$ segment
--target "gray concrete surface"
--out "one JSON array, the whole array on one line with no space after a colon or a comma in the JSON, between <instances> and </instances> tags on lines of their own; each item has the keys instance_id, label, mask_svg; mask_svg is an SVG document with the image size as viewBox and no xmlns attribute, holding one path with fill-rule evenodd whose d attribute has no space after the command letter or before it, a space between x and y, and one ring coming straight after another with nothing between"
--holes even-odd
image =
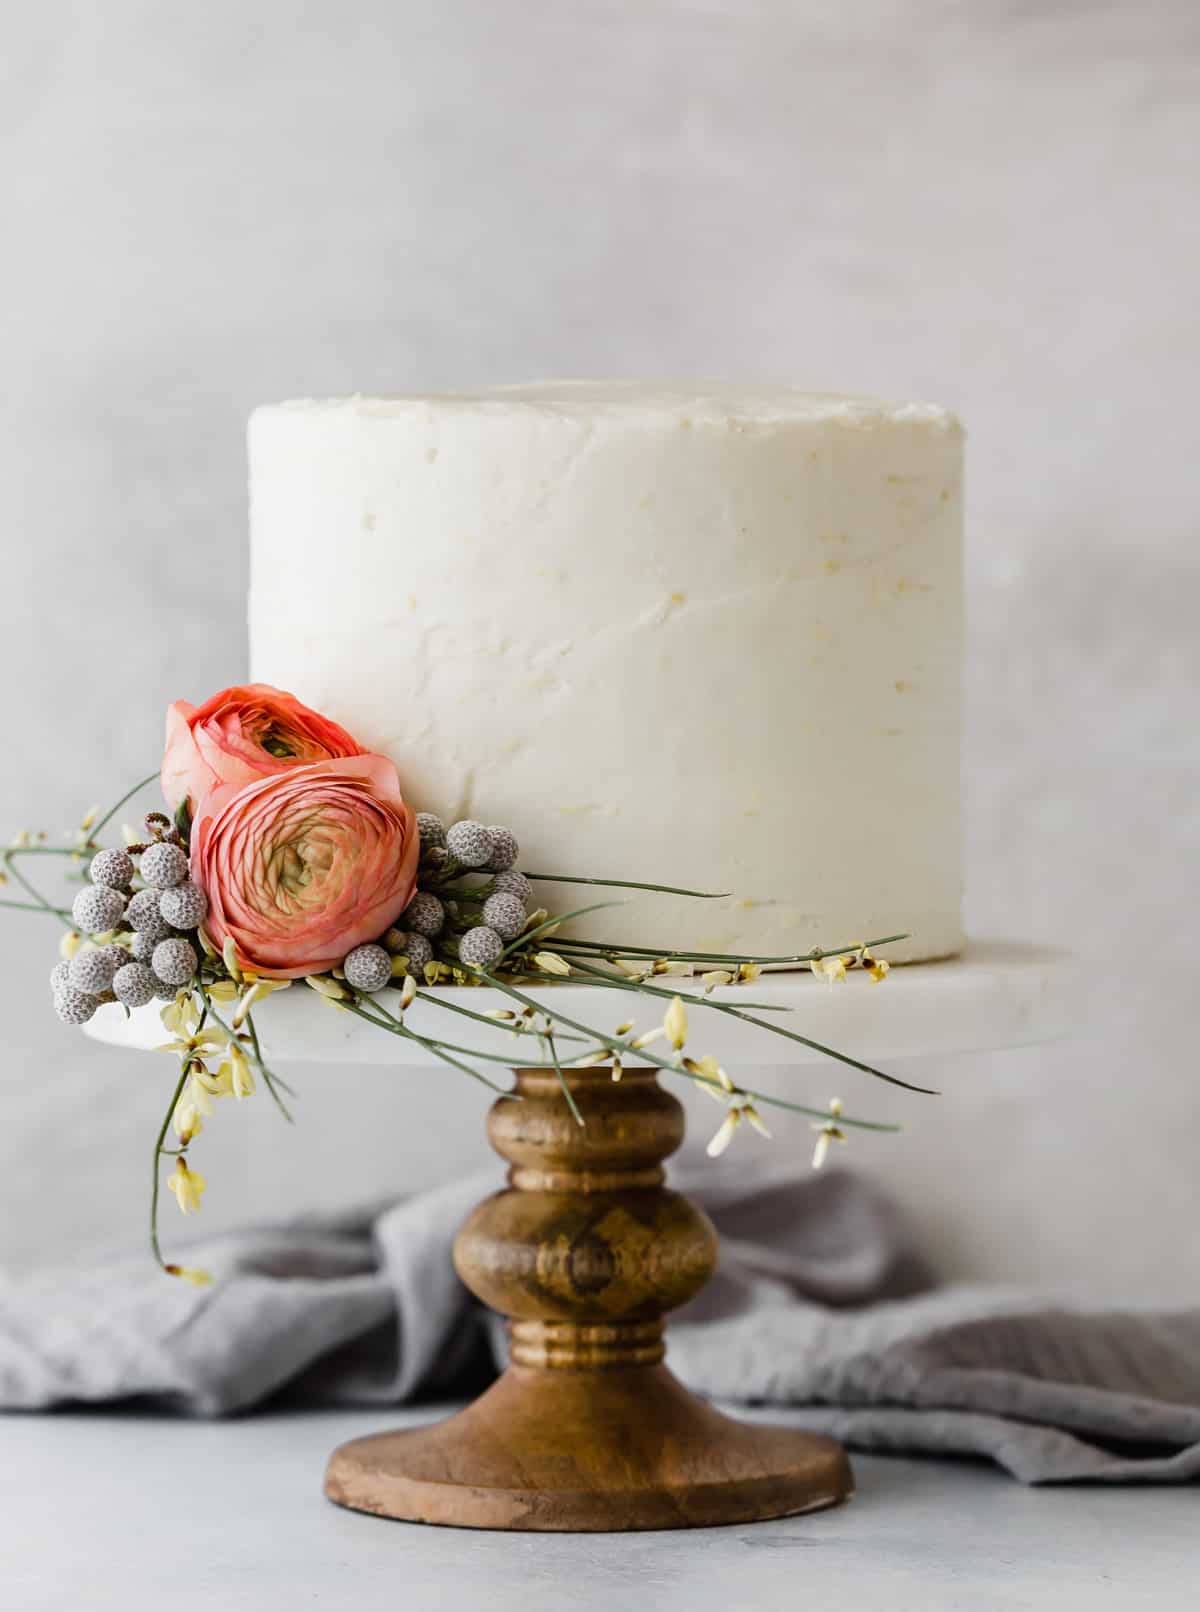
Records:
<instances>
[{"instance_id":1,"label":"gray concrete surface","mask_svg":"<svg viewBox=\"0 0 1200 1612\"><path fill-rule=\"evenodd\" d=\"M21 1612L210 1612L291 1612L298 1607L423 1612L563 1612L601 1612L618 1605L648 1612L779 1612L802 1605L851 1612L875 1605L897 1612L1006 1612L1054 1608L1054 1612L1191 1612L1200 1582L1192 1490L1024 1489L986 1465L862 1457L855 1462L859 1491L850 1505L807 1517L744 1527L628 1535L556 1536L488 1534L396 1523L338 1510L321 1497L320 1483L327 1452L345 1438L434 1415L427 1409L397 1414L375 1412L283 1415L217 1425L121 1415L10 1417L0 1422L0 1602Z\"/></svg>"}]
</instances>

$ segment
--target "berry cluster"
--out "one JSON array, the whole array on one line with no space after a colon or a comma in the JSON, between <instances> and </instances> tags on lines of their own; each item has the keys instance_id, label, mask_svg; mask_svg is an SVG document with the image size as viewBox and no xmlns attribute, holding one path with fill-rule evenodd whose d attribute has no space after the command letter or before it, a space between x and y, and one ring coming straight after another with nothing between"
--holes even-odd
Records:
<instances>
[{"instance_id":1,"label":"berry cluster","mask_svg":"<svg viewBox=\"0 0 1200 1612\"><path fill-rule=\"evenodd\" d=\"M195 977L199 961L195 932L208 913L205 893L188 879L188 858L181 839L163 813L151 813L145 821L146 842L123 849L100 850L89 865L89 884L78 891L72 906L72 920L80 936L90 937L70 957L57 963L50 976L55 1010L62 1021L82 1026L102 1003L116 1001L131 1009L157 998L168 1002Z\"/></svg>"},{"instance_id":2,"label":"berry cluster","mask_svg":"<svg viewBox=\"0 0 1200 1612\"><path fill-rule=\"evenodd\" d=\"M529 880L515 868L520 846L509 828L465 819L446 826L436 814L421 812L417 817L421 849L417 891L398 922L375 943L359 946L346 957L341 968L347 983L364 994L378 991L404 972L423 980L436 976L439 964L446 978L457 962L480 968L492 967L527 925L532 888ZM468 883L469 876L478 876L482 882Z\"/></svg>"}]
</instances>

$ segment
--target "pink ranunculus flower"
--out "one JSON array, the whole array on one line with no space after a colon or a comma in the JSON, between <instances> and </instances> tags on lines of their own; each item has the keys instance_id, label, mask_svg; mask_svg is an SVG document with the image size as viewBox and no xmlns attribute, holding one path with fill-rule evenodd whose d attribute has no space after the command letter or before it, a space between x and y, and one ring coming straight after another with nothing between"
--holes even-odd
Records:
<instances>
[{"instance_id":1,"label":"pink ranunculus flower","mask_svg":"<svg viewBox=\"0 0 1200 1612\"><path fill-rule=\"evenodd\" d=\"M208 895L207 933L219 950L231 936L241 963L267 978L295 978L324 971L340 962L352 949L381 935L407 906L415 890L419 840L414 810L403 800L395 765L382 755L364 754L299 766L241 785L223 783L198 804L191 832L191 877Z\"/></svg>"},{"instance_id":2,"label":"pink ranunculus flower","mask_svg":"<svg viewBox=\"0 0 1200 1612\"><path fill-rule=\"evenodd\" d=\"M327 759L366 754L353 737L337 724L307 707L293 695L262 683L224 689L197 708L182 700L169 706L161 778L163 792L172 813L186 799L194 810L201 799L221 784L246 784L267 775Z\"/></svg>"}]
</instances>

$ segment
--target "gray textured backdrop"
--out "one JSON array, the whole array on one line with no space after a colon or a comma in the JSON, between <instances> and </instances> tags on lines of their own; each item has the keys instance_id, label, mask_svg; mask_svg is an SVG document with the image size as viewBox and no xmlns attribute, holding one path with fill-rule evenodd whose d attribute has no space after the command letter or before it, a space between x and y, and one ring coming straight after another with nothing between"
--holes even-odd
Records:
<instances>
[{"instance_id":1,"label":"gray textured backdrop","mask_svg":"<svg viewBox=\"0 0 1200 1612\"><path fill-rule=\"evenodd\" d=\"M7 5L1 79L0 528L4 549L2 829L67 826L85 804L153 765L167 699L202 695L244 672L245 510L243 420L254 403L287 395L430 387L555 375L775 377L841 389L922 395L957 407L969 424L968 917L974 931L1068 942L1090 962L1094 994L1078 1045L926 1069L949 1090L900 1140L864 1144L858 1155L899 1186L938 1242L946 1269L1151 1293L1200 1282L1200 1240L1192 1238L1200 1139L1192 922L1198 845L1196 413L1200 23L1188 2L1087 4L678 0L257 1L109 0L103 5ZM55 1022L42 998L49 930L12 913L0 928L6 1054L0 1072L0 1265L139 1236L151 1141L167 1065L92 1048ZM260 1103L222 1114L203 1139L211 1222L415 1182L483 1155L476 1094L431 1077L307 1071L297 1133Z\"/></svg>"}]
</instances>

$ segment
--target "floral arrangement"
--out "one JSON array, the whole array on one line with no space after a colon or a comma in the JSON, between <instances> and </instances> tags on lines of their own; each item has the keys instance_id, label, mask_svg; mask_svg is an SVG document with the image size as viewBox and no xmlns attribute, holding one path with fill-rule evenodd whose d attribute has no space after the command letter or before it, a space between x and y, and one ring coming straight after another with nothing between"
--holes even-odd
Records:
<instances>
[{"instance_id":1,"label":"floral arrangement","mask_svg":"<svg viewBox=\"0 0 1200 1612\"><path fill-rule=\"evenodd\" d=\"M185 1216L199 1207L207 1182L190 1161L190 1150L218 1099L245 1100L262 1084L287 1118L290 1089L266 1061L255 1011L267 996L302 981L335 1011L351 1013L384 1034L418 1041L430 1056L504 1093L479 1064L553 1068L575 1120L583 1123L564 1070L606 1064L617 1081L630 1060L690 1079L726 1109L707 1152L720 1154L744 1124L768 1137L760 1106L775 1105L812 1117L816 1166L851 1127L898 1128L845 1115L837 1098L820 1110L742 1086L712 1056L691 1054L688 1007L734 1016L894 1084L924 1091L814 1041L778 1020L778 1005L750 1001L744 991L765 969L807 967L832 986L856 967L882 982L889 965L874 952L900 935L787 957L742 957L651 946L614 946L570 935L569 921L612 903L594 903L554 917L534 901L538 882L658 890L703 900L712 895L670 886L520 871L518 842L510 828L468 820L449 824L408 804L394 762L366 750L340 726L278 689L255 685L225 689L197 708L180 701L169 708L162 766L105 812L91 811L63 847L24 831L0 855L0 881L17 885L24 896L0 904L54 915L65 927L50 980L55 1011L66 1024L83 1025L106 1003L134 1012L157 1001L179 1067L154 1145L150 1235L154 1257L166 1273L200 1284L207 1273L167 1261L160 1250L158 1206L164 1159L174 1159L165 1181ZM632 1016L608 1030L557 1010L553 991L530 995L531 986L563 979L618 988L654 1010L657 1022L640 1030ZM535 1045L536 1055L478 1051L406 1024L406 1013L417 998ZM20 864L44 856L66 858L68 876L80 885L69 908L51 902ZM118 846L100 838L127 803L157 780L169 811L151 810ZM447 984L488 986L502 994L506 1006L479 1012L439 990ZM691 975L700 988L688 1002L668 980Z\"/></svg>"}]
</instances>

